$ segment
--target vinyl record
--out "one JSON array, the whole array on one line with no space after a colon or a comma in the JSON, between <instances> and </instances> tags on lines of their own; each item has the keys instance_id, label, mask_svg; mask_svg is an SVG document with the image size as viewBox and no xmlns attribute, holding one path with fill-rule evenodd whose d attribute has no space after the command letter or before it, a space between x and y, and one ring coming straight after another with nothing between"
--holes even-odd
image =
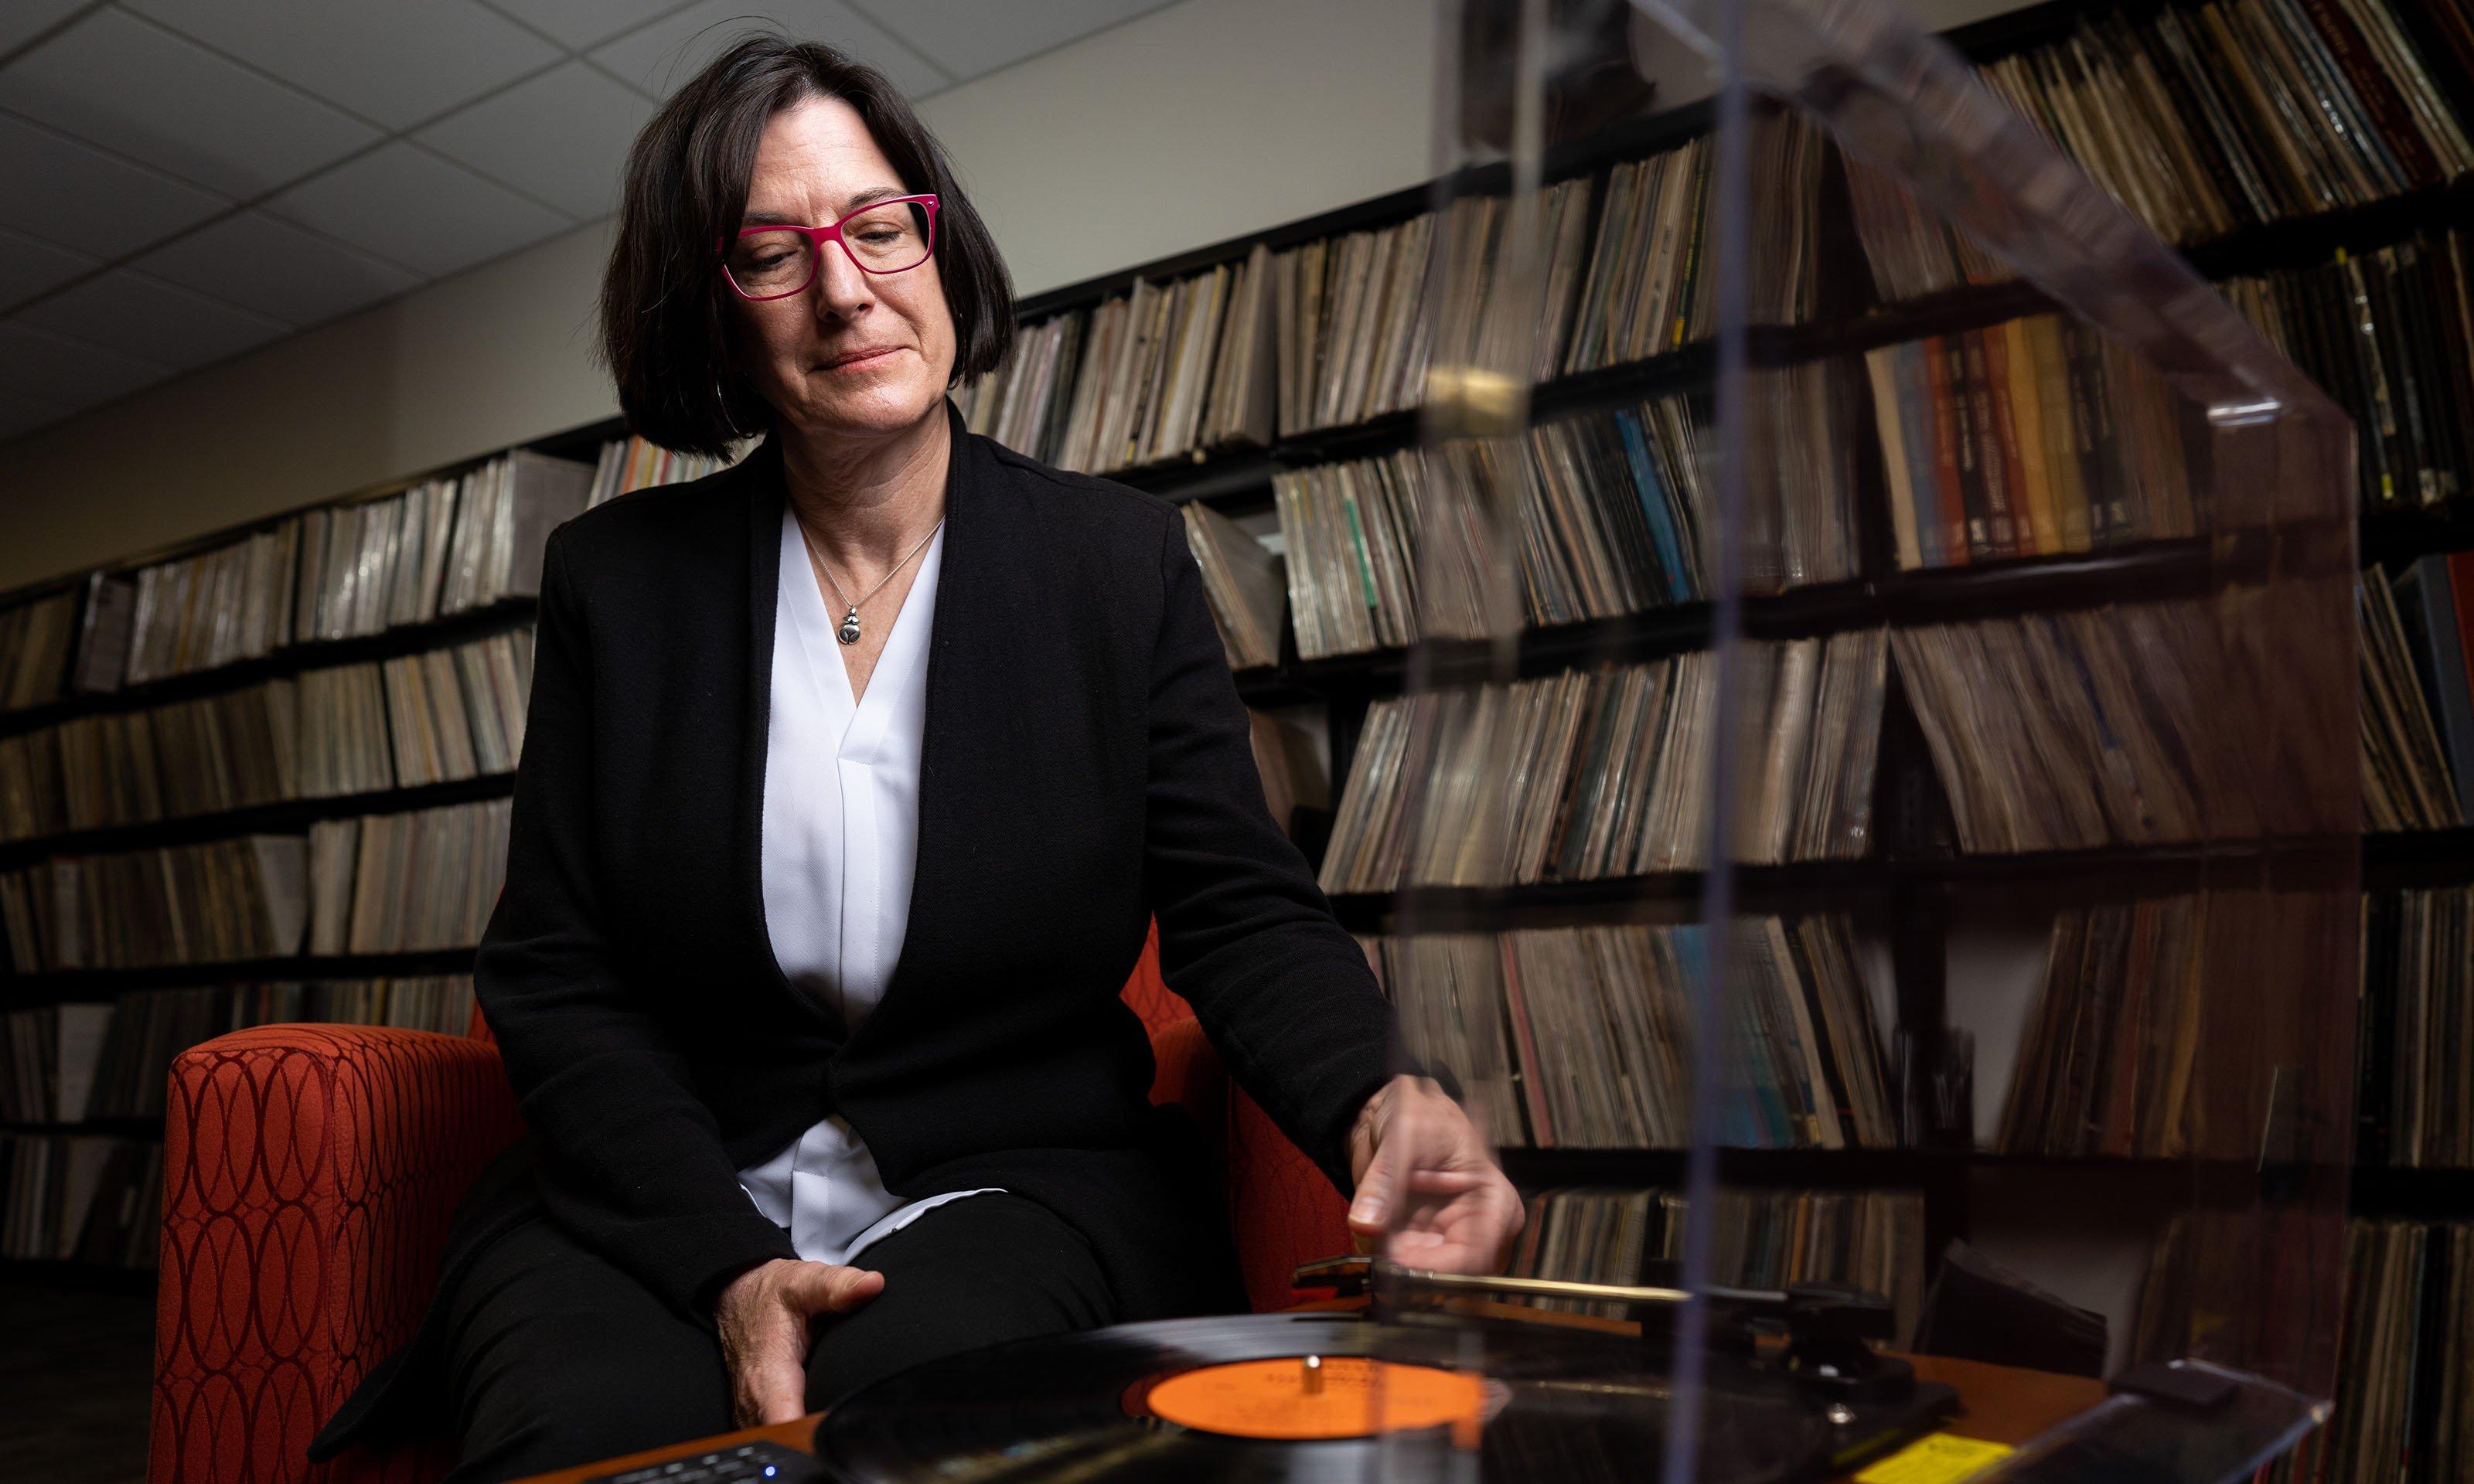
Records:
<instances>
[{"instance_id":1,"label":"vinyl record","mask_svg":"<svg viewBox=\"0 0 2474 1484\"><path fill-rule=\"evenodd\" d=\"M1353 1315L1318 1313L1174 1320L1005 1344L918 1366L868 1387L831 1411L819 1426L814 1451L832 1477L852 1483L1078 1480L1118 1484L1442 1479L1589 1484L1655 1478L1669 1416L1669 1385L1639 1342L1585 1331L1505 1325L1376 1325ZM1704 1400L1703 1476L1766 1484L1818 1475L1830 1450L1830 1428L1814 1402L1720 1364Z\"/></svg>"}]
</instances>

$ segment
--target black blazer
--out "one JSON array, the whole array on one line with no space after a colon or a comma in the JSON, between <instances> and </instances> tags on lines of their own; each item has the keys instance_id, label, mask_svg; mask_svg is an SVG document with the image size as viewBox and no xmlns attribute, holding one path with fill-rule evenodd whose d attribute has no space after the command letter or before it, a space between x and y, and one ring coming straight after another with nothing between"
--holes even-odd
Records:
<instances>
[{"instance_id":1,"label":"black blazer","mask_svg":"<svg viewBox=\"0 0 2474 1484\"><path fill-rule=\"evenodd\" d=\"M531 1133L487 1172L457 1212L440 1289L489 1238L543 1211L698 1324L726 1280L761 1259L796 1257L786 1233L754 1209L736 1174L837 1111L861 1133L889 1191L906 1198L995 1185L1046 1204L1092 1241L1126 1320L1244 1307L1218 1199L1204 1185L1192 1120L1148 1104L1153 1065L1143 1025L1118 996L1156 916L1165 979L1187 998L1236 1079L1345 1191L1350 1123L1394 1065L1391 1015L1361 954L1265 805L1242 709L1176 512L1153 496L1041 466L969 432L948 403L954 441L927 686L915 876L905 941L885 996L853 1036L780 973L763 921L759 845L785 480L769 441L731 471L615 500L559 527L546 543L527 733L516 779L506 885L476 958L475 986ZM418 1340L375 1370L311 1447L324 1459L381 1413L435 1385L436 1302Z\"/></svg>"}]
</instances>

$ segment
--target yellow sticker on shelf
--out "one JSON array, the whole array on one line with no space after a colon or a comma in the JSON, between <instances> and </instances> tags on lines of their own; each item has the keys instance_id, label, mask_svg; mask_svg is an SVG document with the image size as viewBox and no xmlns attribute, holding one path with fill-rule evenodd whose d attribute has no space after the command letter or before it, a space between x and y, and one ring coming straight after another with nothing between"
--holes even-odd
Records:
<instances>
[{"instance_id":1,"label":"yellow sticker on shelf","mask_svg":"<svg viewBox=\"0 0 2474 1484\"><path fill-rule=\"evenodd\" d=\"M1878 1461L1856 1475L1856 1484L1957 1484L2013 1451L2010 1446L1943 1433L1927 1436L1903 1450Z\"/></svg>"}]
</instances>

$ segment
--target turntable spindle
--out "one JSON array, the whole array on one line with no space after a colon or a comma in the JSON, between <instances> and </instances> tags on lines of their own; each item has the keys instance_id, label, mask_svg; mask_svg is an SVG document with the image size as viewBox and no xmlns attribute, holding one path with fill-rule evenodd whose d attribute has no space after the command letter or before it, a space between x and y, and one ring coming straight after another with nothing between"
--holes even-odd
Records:
<instances>
[{"instance_id":1,"label":"turntable spindle","mask_svg":"<svg viewBox=\"0 0 2474 1484\"><path fill-rule=\"evenodd\" d=\"M1318 1355L1309 1355L1302 1358L1302 1390L1309 1395L1321 1394L1323 1381L1322 1358Z\"/></svg>"}]
</instances>

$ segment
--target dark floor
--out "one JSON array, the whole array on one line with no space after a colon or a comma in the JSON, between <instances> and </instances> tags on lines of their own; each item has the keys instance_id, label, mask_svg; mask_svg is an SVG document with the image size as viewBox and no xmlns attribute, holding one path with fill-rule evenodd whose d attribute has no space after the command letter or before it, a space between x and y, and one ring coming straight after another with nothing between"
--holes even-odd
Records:
<instances>
[{"instance_id":1,"label":"dark floor","mask_svg":"<svg viewBox=\"0 0 2474 1484\"><path fill-rule=\"evenodd\" d=\"M155 1299L140 1280L104 1287L85 1278L54 1283L12 1278L0 1282L0 1478L60 1484L139 1484L145 1473Z\"/></svg>"}]
</instances>

